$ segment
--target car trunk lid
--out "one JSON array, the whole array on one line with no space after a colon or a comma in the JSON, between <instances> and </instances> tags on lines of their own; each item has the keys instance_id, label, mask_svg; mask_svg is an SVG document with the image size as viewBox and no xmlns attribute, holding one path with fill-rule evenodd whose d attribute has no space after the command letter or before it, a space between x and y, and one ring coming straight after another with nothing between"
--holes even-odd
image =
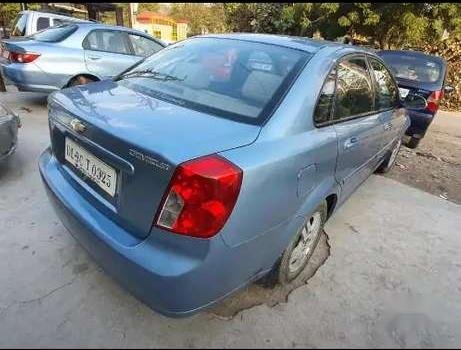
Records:
<instances>
[{"instance_id":1,"label":"car trunk lid","mask_svg":"<svg viewBox=\"0 0 461 350\"><path fill-rule=\"evenodd\" d=\"M115 212L114 219L122 224L138 237L144 237L149 234L153 220L175 168L180 163L201 156L211 154L252 143L257 138L260 127L216 117L159 100L118 84L112 81L106 81L54 93L50 99L51 138L54 155L72 172L80 176L80 184L74 182L76 186L84 187L87 196L99 209ZM66 137L71 139L86 150L117 171L117 187L115 195L111 196L81 174L65 159L64 150ZM85 125L86 130L81 133L75 132L70 125L74 118Z\"/></svg>"}]
</instances>

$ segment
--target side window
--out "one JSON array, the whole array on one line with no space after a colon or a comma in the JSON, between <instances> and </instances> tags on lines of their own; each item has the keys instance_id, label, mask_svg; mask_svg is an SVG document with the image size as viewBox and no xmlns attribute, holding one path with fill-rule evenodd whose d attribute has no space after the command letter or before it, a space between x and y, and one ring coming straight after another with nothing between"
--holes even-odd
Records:
<instances>
[{"instance_id":1,"label":"side window","mask_svg":"<svg viewBox=\"0 0 461 350\"><path fill-rule=\"evenodd\" d=\"M102 44L99 44L100 40L100 31L91 31L84 40L83 45L84 49L93 50L102 50Z\"/></svg>"},{"instance_id":2,"label":"side window","mask_svg":"<svg viewBox=\"0 0 461 350\"><path fill-rule=\"evenodd\" d=\"M53 21L53 26L58 26L64 24L71 23L71 21L61 19L57 18L54 18Z\"/></svg>"},{"instance_id":3,"label":"side window","mask_svg":"<svg viewBox=\"0 0 461 350\"><path fill-rule=\"evenodd\" d=\"M149 56L158 51L162 48L162 46L156 42L154 41L138 35L132 34L128 34L128 36L134 49L135 55L145 57Z\"/></svg>"},{"instance_id":4,"label":"side window","mask_svg":"<svg viewBox=\"0 0 461 350\"><path fill-rule=\"evenodd\" d=\"M338 64L337 73L338 75L336 93L336 101L334 119L342 119L372 111L373 109L373 94L371 77L364 57L358 56L345 59Z\"/></svg>"},{"instance_id":5,"label":"side window","mask_svg":"<svg viewBox=\"0 0 461 350\"><path fill-rule=\"evenodd\" d=\"M375 98L375 109L378 110L395 107L397 103L398 99L398 91L393 79L388 71L384 65L380 62L373 58L369 58L370 64L374 75L375 81L375 89L376 93Z\"/></svg>"},{"instance_id":6,"label":"side window","mask_svg":"<svg viewBox=\"0 0 461 350\"><path fill-rule=\"evenodd\" d=\"M127 45L125 38L125 33L116 31L96 30L90 33L85 39L83 45L85 49L101 51L116 53L127 54L131 54L130 50Z\"/></svg>"},{"instance_id":7,"label":"side window","mask_svg":"<svg viewBox=\"0 0 461 350\"><path fill-rule=\"evenodd\" d=\"M39 31L47 28L50 27L50 18L46 17L39 17L37 20L37 31Z\"/></svg>"},{"instance_id":8,"label":"side window","mask_svg":"<svg viewBox=\"0 0 461 350\"><path fill-rule=\"evenodd\" d=\"M330 73L324 83L314 114L314 120L316 124L321 124L326 122L330 120L331 111L333 106L334 98L336 83L336 67Z\"/></svg>"}]
</instances>

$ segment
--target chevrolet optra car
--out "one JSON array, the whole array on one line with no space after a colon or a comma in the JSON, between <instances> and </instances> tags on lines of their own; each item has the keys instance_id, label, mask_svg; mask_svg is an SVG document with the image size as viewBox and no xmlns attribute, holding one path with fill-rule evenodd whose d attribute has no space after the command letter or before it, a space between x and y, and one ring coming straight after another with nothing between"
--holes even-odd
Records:
<instances>
[{"instance_id":1,"label":"chevrolet optra car","mask_svg":"<svg viewBox=\"0 0 461 350\"><path fill-rule=\"evenodd\" d=\"M393 164L409 121L395 82L381 58L355 47L308 39L256 34L227 34L195 37L169 46L150 57L138 66L114 79L63 90L49 96L49 121L51 145L40 157L39 168L50 198L64 225L110 274L153 309L168 316L186 316L210 306L253 281L264 279L266 284L289 283L302 271L315 249L324 223L341 203L375 170L388 171ZM425 104L424 98L413 97L407 104Z\"/></svg>"},{"instance_id":2,"label":"chevrolet optra car","mask_svg":"<svg viewBox=\"0 0 461 350\"><path fill-rule=\"evenodd\" d=\"M70 24L65 24L49 28L27 37L4 39L0 49L0 67L3 71L4 76L21 91L48 92L59 90L63 88L101 80L113 77L166 46L167 45L142 32L128 28L100 24L88 22L77 22Z\"/></svg>"},{"instance_id":3,"label":"chevrolet optra car","mask_svg":"<svg viewBox=\"0 0 461 350\"><path fill-rule=\"evenodd\" d=\"M427 99L427 107L420 109L409 109L410 125L406 133L410 138L408 145L411 148L416 148L421 140L425 135L437 112L441 101L446 93L452 93L453 87L446 85L447 71L447 62L441 57L426 54L418 51L402 50L384 50L377 53L385 62L394 74L403 98L410 92L413 94L418 94Z\"/></svg>"}]
</instances>

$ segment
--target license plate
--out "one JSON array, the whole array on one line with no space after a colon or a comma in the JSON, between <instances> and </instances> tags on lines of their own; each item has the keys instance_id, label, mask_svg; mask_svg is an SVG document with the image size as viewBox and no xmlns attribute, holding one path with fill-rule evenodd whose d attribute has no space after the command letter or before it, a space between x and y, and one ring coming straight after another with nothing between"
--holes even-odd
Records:
<instances>
[{"instance_id":1,"label":"license plate","mask_svg":"<svg viewBox=\"0 0 461 350\"><path fill-rule=\"evenodd\" d=\"M65 140L65 159L83 173L86 177L90 179L111 196L115 195L117 176L115 169L105 163L70 139L66 137Z\"/></svg>"},{"instance_id":2,"label":"license plate","mask_svg":"<svg viewBox=\"0 0 461 350\"><path fill-rule=\"evenodd\" d=\"M409 89L403 88L399 88L399 92L401 97L404 98L408 95L409 91Z\"/></svg>"}]
</instances>

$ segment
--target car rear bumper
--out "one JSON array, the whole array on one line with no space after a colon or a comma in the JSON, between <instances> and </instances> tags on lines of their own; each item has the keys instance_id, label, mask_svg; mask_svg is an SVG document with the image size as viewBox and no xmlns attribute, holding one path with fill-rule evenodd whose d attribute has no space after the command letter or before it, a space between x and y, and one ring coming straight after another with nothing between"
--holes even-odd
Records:
<instances>
[{"instance_id":1,"label":"car rear bumper","mask_svg":"<svg viewBox=\"0 0 461 350\"><path fill-rule=\"evenodd\" d=\"M55 210L66 228L93 257L98 264L128 290L154 310L169 317L186 317L212 305L267 272L262 270L255 272L250 268L237 268L242 262L242 254L252 248L245 244L237 248L227 247L219 235L209 240L194 239L177 235L160 230L152 233L145 239L141 240L135 238L108 217L93 207L67 180L57 159L46 149L39 158L39 169L49 197ZM131 241L121 238L131 236Z\"/></svg>"},{"instance_id":2,"label":"car rear bumper","mask_svg":"<svg viewBox=\"0 0 461 350\"><path fill-rule=\"evenodd\" d=\"M61 89L59 87L53 84L48 75L44 72L36 65L34 63L22 64L7 63L3 61L0 66L4 76L8 82L13 84L17 87L19 91L42 92L47 93Z\"/></svg>"},{"instance_id":3,"label":"car rear bumper","mask_svg":"<svg viewBox=\"0 0 461 350\"><path fill-rule=\"evenodd\" d=\"M423 138L427 130L432 122L435 115L428 113L421 112L410 110L408 110L408 114L410 118L411 122L409 127L406 132L407 135L419 138Z\"/></svg>"}]
</instances>

